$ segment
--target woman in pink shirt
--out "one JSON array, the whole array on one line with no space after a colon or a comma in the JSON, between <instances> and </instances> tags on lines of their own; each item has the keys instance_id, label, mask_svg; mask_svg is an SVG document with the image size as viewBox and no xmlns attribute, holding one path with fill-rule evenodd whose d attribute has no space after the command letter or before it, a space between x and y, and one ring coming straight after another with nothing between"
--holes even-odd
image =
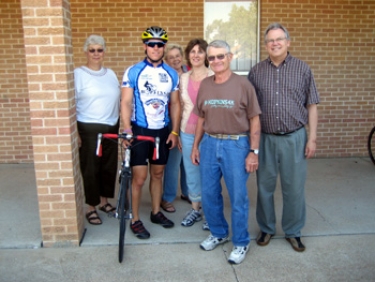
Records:
<instances>
[{"instance_id":1,"label":"woman in pink shirt","mask_svg":"<svg viewBox=\"0 0 375 282\"><path fill-rule=\"evenodd\" d=\"M199 166L195 166L191 161L191 152L194 140L196 125L199 117L193 113L193 110L201 81L214 73L208 68L208 63L206 51L208 43L203 39L197 38L190 40L185 49L185 55L188 66L192 69L180 76L180 89L182 108L182 117L180 130L180 134L182 146L182 155L186 176L189 198L192 203L192 207L186 214L181 224L183 226L191 226L196 222L202 220L201 203L201 186ZM208 226L204 222L203 229L205 230L209 230Z\"/></svg>"}]
</instances>

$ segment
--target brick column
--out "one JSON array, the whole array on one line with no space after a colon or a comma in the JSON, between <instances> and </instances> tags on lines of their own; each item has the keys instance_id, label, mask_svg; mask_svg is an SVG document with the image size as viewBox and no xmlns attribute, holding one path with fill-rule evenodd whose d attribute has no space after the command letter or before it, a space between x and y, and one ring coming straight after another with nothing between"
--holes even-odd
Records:
<instances>
[{"instance_id":1,"label":"brick column","mask_svg":"<svg viewBox=\"0 0 375 282\"><path fill-rule=\"evenodd\" d=\"M37 188L40 214L43 245L47 247L54 246L78 246L84 229L83 204L83 190L79 167L76 125L73 72L73 55L71 41L71 27L70 2L62 0L22 0L21 5L23 21L26 60L30 106L31 127Z\"/></svg>"}]
</instances>

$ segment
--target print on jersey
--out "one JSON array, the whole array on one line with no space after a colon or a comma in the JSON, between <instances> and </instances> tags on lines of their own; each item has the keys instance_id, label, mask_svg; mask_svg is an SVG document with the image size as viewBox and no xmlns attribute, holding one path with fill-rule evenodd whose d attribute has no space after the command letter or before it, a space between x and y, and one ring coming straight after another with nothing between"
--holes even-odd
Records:
<instances>
[{"instance_id":1,"label":"print on jersey","mask_svg":"<svg viewBox=\"0 0 375 282\"><path fill-rule=\"evenodd\" d=\"M154 92L156 89L156 87L147 81L146 82L144 85L149 93Z\"/></svg>"},{"instance_id":2,"label":"print on jersey","mask_svg":"<svg viewBox=\"0 0 375 282\"><path fill-rule=\"evenodd\" d=\"M145 109L146 115L150 118L155 119L159 119L159 120L164 118L165 107L166 103L161 99L155 98L151 98L153 99L146 100L144 104L145 105ZM147 80L144 85L148 93L148 95L153 95L157 93L156 89L158 88Z\"/></svg>"},{"instance_id":3,"label":"print on jersey","mask_svg":"<svg viewBox=\"0 0 375 282\"><path fill-rule=\"evenodd\" d=\"M165 83L169 82L168 81L168 77L166 73L159 73L159 78L160 82Z\"/></svg>"},{"instance_id":4,"label":"print on jersey","mask_svg":"<svg viewBox=\"0 0 375 282\"><path fill-rule=\"evenodd\" d=\"M145 102L146 107L145 108L147 116L151 117L152 118L157 118L158 116L162 116L165 110L165 102L162 100L155 98L156 99L152 99Z\"/></svg>"}]
</instances>

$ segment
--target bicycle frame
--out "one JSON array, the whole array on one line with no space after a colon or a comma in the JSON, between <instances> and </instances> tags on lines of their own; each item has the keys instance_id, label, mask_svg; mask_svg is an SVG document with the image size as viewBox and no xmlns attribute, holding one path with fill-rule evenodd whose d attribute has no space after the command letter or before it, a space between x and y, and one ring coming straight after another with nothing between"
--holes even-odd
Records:
<instances>
[{"instance_id":1,"label":"bicycle frame","mask_svg":"<svg viewBox=\"0 0 375 282\"><path fill-rule=\"evenodd\" d=\"M119 178L120 187L118 193L116 209L116 212L114 216L115 218L119 218L120 196L122 191L121 190L121 182L126 180L131 181L132 173L130 166L130 158L131 149L129 145L125 150L124 155L124 160L122 161L121 168L119 171L120 179ZM127 191L128 195L128 203L125 203L126 210L128 211L128 215L125 219L131 219L133 218L132 211L132 189L127 189L129 190L124 192L126 193ZM129 183L127 187L131 187L131 183Z\"/></svg>"},{"instance_id":2,"label":"bicycle frame","mask_svg":"<svg viewBox=\"0 0 375 282\"><path fill-rule=\"evenodd\" d=\"M102 154L102 143L101 145L102 138L120 139L130 141L125 147L125 151L119 172L120 176L120 185L117 200L116 211L114 215L115 218L119 219L120 224L119 247L119 262L121 263L123 259L124 247L126 224L126 219L133 219L132 208L132 189L131 185L132 173L130 164L131 158L132 140L146 141L153 142L155 145L153 157L154 161L159 158L159 147L160 139L159 137L141 136L142 135L135 136L128 134L103 134L99 133L97 139L97 146L96 155L100 157Z\"/></svg>"}]
</instances>

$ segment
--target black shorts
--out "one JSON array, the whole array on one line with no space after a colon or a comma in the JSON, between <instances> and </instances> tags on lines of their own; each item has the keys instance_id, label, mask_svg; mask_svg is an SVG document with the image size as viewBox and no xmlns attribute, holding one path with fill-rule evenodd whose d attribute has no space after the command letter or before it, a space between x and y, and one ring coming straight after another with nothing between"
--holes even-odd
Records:
<instances>
[{"instance_id":1,"label":"black shorts","mask_svg":"<svg viewBox=\"0 0 375 282\"><path fill-rule=\"evenodd\" d=\"M132 129L133 135L140 135L156 137L160 137L159 154L159 159L155 160L152 159L154 151L154 145L152 142L144 141L140 141L134 140L132 144L131 159L131 166L148 165L148 163L153 164L162 165L166 165L168 159L169 153L170 144L166 144L166 141L169 135L170 131L167 127L162 128L157 130L140 127L132 123Z\"/></svg>"}]
</instances>

